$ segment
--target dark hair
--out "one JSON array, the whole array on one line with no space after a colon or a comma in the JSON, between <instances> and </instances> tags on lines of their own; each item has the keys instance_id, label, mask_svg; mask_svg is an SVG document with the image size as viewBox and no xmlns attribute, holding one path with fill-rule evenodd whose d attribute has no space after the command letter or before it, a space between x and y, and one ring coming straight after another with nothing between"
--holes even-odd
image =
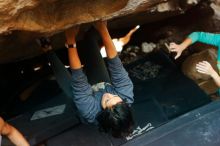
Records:
<instances>
[{"instance_id":1,"label":"dark hair","mask_svg":"<svg viewBox=\"0 0 220 146\"><path fill-rule=\"evenodd\" d=\"M107 108L100 113L97 117L98 122L101 129L108 133L111 133L113 137L114 137L118 138L127 136L132 132L133 128L134 122L131 110L127 103L122 102L115 105L111 108Z\"/></svg>"}]
</instances>

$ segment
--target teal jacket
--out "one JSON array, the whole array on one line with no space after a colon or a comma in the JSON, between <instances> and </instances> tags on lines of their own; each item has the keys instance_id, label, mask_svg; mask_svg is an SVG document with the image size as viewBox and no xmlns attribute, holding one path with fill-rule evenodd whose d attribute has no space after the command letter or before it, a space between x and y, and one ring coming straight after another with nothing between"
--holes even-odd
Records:
<instances>
[{"instance_id":1,"label":"teal jacket","mask_svg":"<svg viewBox=\"0 0 220 146\"><path fill-rule=\"evenodd\" d=\"M192 40L192 43L198 42L202 42L203 43L212 45L218 47L217 63L218 68L220 71L220 34L209 33L203 32L195 32L191 33L188 37L189 38Z\"/></svg>"},{"instance_id":2,"label":"teal jacket","mask_svg":"<svg viewBox=\"0 0 220 146\"><path fill-rule=\"evenodd\" d=\"M202 42L203 43L212 45L218 47L217 61L217 65L219 72L220 70L220 34L209 33L203 32L195 32L191 33L188 37L189 38L192 40L192 43L198 42ZM220 87L218 90L219 96L220 94Z\"/></svg>"}]
</instances>

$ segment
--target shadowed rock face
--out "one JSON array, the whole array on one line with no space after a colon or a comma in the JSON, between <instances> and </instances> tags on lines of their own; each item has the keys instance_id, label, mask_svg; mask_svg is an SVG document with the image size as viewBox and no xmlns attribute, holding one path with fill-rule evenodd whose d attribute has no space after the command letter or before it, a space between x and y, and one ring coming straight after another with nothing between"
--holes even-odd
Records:
<instances>
[{"instance_id":1,"label":"shadowed rock face","mask_svg":"<svg viewBox=\"0 0 220 146\"><path fill-rule=\"evenodd\" d=\"M183 13L189 8L198 3L199 3L199 0L131 0L57 0L8 0L0 2L0 63L10 62L24 59L39 55L43 52L36 45L35 39L42 35L52 36L53 45L55 49L63 47L64 39L62 32L63 31L68 28L75 25L89 23L101 19L111 20L108 25L112 29L132 26L135 25L160 20L175 15Z\"/></svg>"}]
</instances>

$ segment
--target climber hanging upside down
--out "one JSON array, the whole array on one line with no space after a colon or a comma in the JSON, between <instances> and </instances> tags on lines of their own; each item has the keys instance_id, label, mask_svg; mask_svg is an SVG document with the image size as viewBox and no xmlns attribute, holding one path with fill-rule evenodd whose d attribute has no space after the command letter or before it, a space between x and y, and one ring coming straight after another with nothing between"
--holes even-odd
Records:
<instances>
[{"instance_id":1,"label":"climber hanging upside down","mask_svg":"<svg viewBox=\"0 0 220 146\"><path fill-rule=\"evenodd\" d=\"M72 73L72 92L74 96L74 101L77 108L80 114L81 120L90 123L98 124L105 132L109 132L115 137L121 137L126 136L132 132L133 123L133 119L130 107L133 102L133 85L117 54L116 49L109 34L107 27L107 23L102 21L94 23L94 26L97 30L101 36L104 45L106 49L108 69L110 73L111 83L104 83L102 88L97 91L92 90L91 86L88 82L82 68L81 62L79 58L76 46L76 42L75 38L78 32L79 28L75 27L70 29L65 32L68 49L68 53L70 66Z\"/></svg>"}]
</instances>

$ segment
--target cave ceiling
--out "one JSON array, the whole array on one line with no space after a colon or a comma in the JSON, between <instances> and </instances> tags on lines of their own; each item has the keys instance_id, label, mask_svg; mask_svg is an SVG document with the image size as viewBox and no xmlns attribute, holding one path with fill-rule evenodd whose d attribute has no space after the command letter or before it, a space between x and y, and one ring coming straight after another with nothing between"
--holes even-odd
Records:
<instances>
[{"instance_id":1,"label":"cave ceiling","mask_svg":"<svg viewBox=\"0 0 220 146\"><path fill-rule=\"evenodd\" d=\"M185 13L189 9L202 2L199 0L129 0L58 0L8 0L6 1L0 1L0 64L4 63L17 61L37 56L43 53L36 43L36 38L43 36L51 37L53 48L56 49L62 48L65 41L63 31L66 29L76 25L83 24L85 29L89 27L92 22L102 19L103 20L108 20L109 29L118 29L128 27L132 27L138 24L143 24L160 20Z\"/></svg>"}]
</instances>

